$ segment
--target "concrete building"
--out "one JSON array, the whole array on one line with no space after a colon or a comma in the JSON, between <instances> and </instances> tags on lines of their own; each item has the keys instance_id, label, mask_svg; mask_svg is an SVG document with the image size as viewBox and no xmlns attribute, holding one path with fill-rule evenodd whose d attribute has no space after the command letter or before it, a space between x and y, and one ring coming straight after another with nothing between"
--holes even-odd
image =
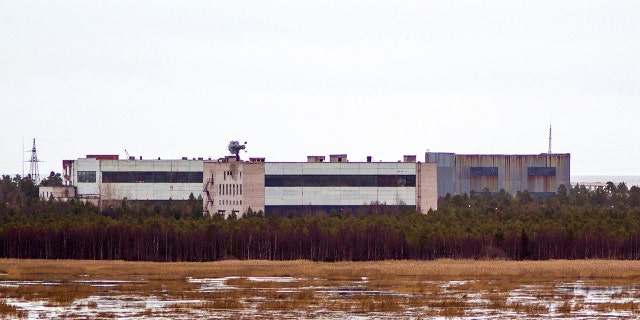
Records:
<instances>
[{"instance_id":1,"label":"concrete building","mask_svg":"<svg viewBox=\"0 0 640 320\"><path fill-rule=\"evenodd\" d=\"M66 201L72 199L76 197L76 188L72 186L39 186L39 197L42 199L52 199L62 201Z\"/></svg>"},{"instance_id":2,"label":"concrete building","mask_svg":"<svg viewBox=\"0 0 640 320\"><path fill-rule=\"evenodd\" d=\"M518 192L529 191L533 197L547 197L555 195L559 186L563 184L570 187L570 154L509 155L458 155L454 153L447 153L427 152L425 156L425 162L437 164L437 188L439 197L443 197L447 194L454 195L478 193L485 191L496 193L503 189L507 192L514 195Z\"/></svg>"},{"instance_id":3,"label":"concrete building","mask_svg":"<svg viewBox=\"0 0 640 320\"><path fill-rule=\"evenodd\" d=\"M123 200L122 199L145 201L187 200L192 193L196 198L201 194L203 186L203 160L188 160L184 158L180 160L136 160L133 156L126 160L119 159L117 155L87 155L87 157L74 160L63 160L64 184L76 187L77 198L100 205L105 201Z\"/></svg>"},{"instance_id":4,"label":"concrete building","mask_svg":"<svg viewBox=\"0 0 640 320\"><path fill-rule=\"evenodd\" d=\"M205 161L203 165L203 170L205 179L202 198L203 198L203 208L205 215L212 215L218 213L228 216L233 213L239 216L250 208L255 211L265 210L265 183L264 179L265 165L264 158L251 158L249 162L238 161L236 156L228 156L217 161Z\"/></svg>"},{"instance_id":5,"label":"concrete building","mask_svg":"<svg viewBox=\"0 0 640 320\"><path fill-rule=\"evenodd\" d=\"M425 212L431 209L437 209L436 164L415 163L416 156L405 156L404 162L381 163L367 162L348 162L347 155L330 155L330 162L324 162L324 156L309 156L307 162L265 162L263 158L253 158L246 162L237 161L233 155L214 162L204 161L203 170L206 180L203 196L205 214L221 214L225 215L245 213L250 207L253 211L263 211L267 215L294 212L339 212L346 209L355 210L363 205L378 204L393 206L411 207Z\"/></svg>"},{"instance_id":6,"label":"concrete building","mask_svg":"<svg viewBox=\"0 0 640 320\"><path fill-rule=\"evenodd\" d=\"M41 188L41 197L47 199L51 197L62 199L75 197L101 206L106 201L119 201L123 199L142 201L186 200L191 196L202 196L204 214L242 215L250 208L254 211L263 211L266 215L297 213L355 211L364 206L374 204L412 208L424 212L437 208L438 197L485 192L496 193L503 189L512 194L527 190L535 197L547 197L555 194L561 184L570 186L570 154L512 155L458 155L454 153L426 152L424 164L416 161L416 156L406 156L399 162L372 162L369 156L365 162L349 162L346 154L329 155L329 161L325 161L325 156L309 155L306 162L265 162L265 158L254 158L241 162L235 155L213 160L196 159L166 160L119 159L118 155L88 155L84 158L63 161L64 186L51 189Z\"/></svg>"}]
</instances>

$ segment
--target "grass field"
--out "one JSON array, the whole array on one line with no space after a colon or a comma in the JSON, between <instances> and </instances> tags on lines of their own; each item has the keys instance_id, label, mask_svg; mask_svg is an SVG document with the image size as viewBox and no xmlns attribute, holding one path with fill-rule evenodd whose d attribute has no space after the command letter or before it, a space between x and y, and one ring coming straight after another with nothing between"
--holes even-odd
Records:
<instances>
[{"instance_id":1,"label":"grass field","mask_svg":"<svg viewBox=\"0 0 640 320\"><path fill-rule=\"evenodd\" d=\"M460 317L474 317L490 315L558 316L585 315L628 317L637 317L640 295L640 261L583 260L569 261L504 261L480 260L394 261L321 263L306 261L227 261L203 263L165 263L110 261L0 260L0 317L27 317L43 311L29 310L30 303L40 303L47 307L63 307L62 314L38 314L34 316L62 316L68 318L98 317L103 318L121 317L124 309L132 311L127 316L145 318L157 315L187 314L195 317L220 314L233 317L294 318L340 317L351 313L384 316L396 315ZM113 310L105 306L105 298L120 302ZM144 301L158 299L157 307Z\"/></svg>"},{"instance_id":2,"label":"grass field","mask_svg":"<svg viewBox=\"0 0 640 320\"><path fill-rule=\"evenodd\" d=\"M246 277L284 276L307 277L318 277L341 280L365 277L381 280L393 276L407 276L433 280L444 279L452 280L509 279L517 279L521 281L543 281L563 279L586 279L594 281L610 281L635 282L640 280L640 261L596 260L510 261L476 260L395 261L363 262L344 262L328 263L304 261L273 261L253 260L245 261L233 260L217 262L193 263L166 263L144 262L68 260L32 260L0 259L0 279L21 280L67 280L91 278L104 280L111 279L173 279L237 276Z\"/></svg>"}]
</instances>

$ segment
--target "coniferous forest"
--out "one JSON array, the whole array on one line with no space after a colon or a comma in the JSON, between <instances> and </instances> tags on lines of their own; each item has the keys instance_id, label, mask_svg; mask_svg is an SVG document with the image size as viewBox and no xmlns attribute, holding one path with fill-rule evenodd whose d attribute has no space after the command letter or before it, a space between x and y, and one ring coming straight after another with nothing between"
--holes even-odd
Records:
<instances>
[{"instance_id":1,"label":"coniferous forest","mask_svg":"<svg viewBox=\"0 0 640 320\"><path fill-rule=\"evenodd\" d=\"M3 176L0 182L0 258L131 260L166 261L212 261L224 259L258 259L281 260L305 259L317 261L353 261L393 259L484 258L521 260L570 259L640 259L640 188L608 183L606 187L588 191L584 186L560 187L555 198L534 200L527 192L510 195L504 192L447 197L440 199L439 209L425 214L387 208L384 204L370 205L354 212L329 212L313 215L263 216L262 212L249 211L238 217L202 217L202 202L194 197L187 201L161 203L141 203L124 200L102 208L76 201L63 202L38 199L38 188L29 178Z\"/></svg>"}]
</instances>

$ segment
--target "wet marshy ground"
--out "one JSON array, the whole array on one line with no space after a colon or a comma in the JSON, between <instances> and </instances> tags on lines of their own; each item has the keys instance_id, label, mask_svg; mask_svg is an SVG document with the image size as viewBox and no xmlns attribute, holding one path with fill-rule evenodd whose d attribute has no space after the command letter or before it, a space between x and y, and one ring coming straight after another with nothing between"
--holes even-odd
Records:
<instances>
[{"instance_id":1,"label":"wet marshy ground","mask_svg":"<svg viewBox=\"0 0 640 320\"><path fill-rule=\"evenodd\" d=\"M417 287L402 286L407 280L400 281L398 286L376 284L365 278L354 280L336 280L283 277L224 277L220 278L188 278L181 284L154 284L150 281L78 281L68 282L2 281L0 287L6 306L15 308L15 312L4 315L19 318L63 318L72 319L95 318L157 319L220 318L327 318L387 318L391 317L412 318L440 317L455 318L509 318L518 317L541 318L575 317L580 318L600 318L604 317L627 318L638 317L639 287L594 285L580 281L559 283L517 284L505 284L498 281L473 280L459 281L417 281Z\"/></svg>"},{"instance_id":2,"label":"wet marshy ground","mask_svg":"<svg viewBox=\"0 0 640 320\"><path fill-rule=\"evenodd\" d=\"M265 263L245 261L230 265L218 264L185 265L157 264L140 265L116 262L122 264L105 267L94 261L83 267L64 261L60 267L54 264L5 267L0 279L0 318L48 318L84 319L89 318L156 319L227 318L268 319L399 318L406 319L437 318L492 318L496 319L519 318L635 318L639 316L640 290L637 263L619 270L613 269L614 277L584 267L561 273L562 268L543 266L539 273L532 272L526 262L496 262L494 266L485 261L397 262L335 264L320 264L308 262ZM480 268L472 272L451 270L462 265L469 268Z\"/></svg>"}]
</instances>

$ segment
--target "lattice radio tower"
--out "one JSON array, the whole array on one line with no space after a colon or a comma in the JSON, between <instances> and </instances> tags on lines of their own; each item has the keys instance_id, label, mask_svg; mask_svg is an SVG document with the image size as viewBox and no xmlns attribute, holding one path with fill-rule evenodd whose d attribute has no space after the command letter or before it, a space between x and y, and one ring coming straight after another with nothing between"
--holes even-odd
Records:
<instances>
[{"instance_id":1,"label":"lattice radio tower","mask_svg":"<svg viewBox=\"0 0 640 320\"><path fill-rule=\"evenodd\" d=\"M38 163L39 162L37 155L35 137L33 140L33 146L31 150L31 157L29 161L27 162L30 162L30 174L31 178L36 184L40 182Z\"/></svg>"}]
</instances>

